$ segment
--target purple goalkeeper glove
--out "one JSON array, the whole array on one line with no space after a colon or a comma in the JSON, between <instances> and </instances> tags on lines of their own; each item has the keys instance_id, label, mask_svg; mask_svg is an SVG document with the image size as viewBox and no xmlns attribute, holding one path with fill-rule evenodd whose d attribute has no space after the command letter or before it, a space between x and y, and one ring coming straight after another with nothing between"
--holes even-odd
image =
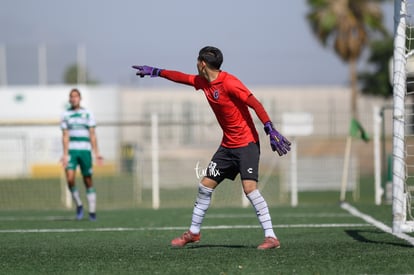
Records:
<instances>
[{"instance_id":1,"label":"purple goalkeeper glove","mask_svg":"<svg viewBox=\"0 0 414 275\"><path fill-rule=\"evenodd\" d=\"M275 129L274 130L273 125L271 121L264 123L264 129L267 135L269 135L270 139L270 144L273 151L277 151L280 157L281 156L287 154L289 150L290 152L290 147L291 143L282 135Z\"/></svg>"},{"instance_id":2,"label":"purple goalkeeper glove","mask_svg":"<svg viewBox=\"0 0 414 275\"><path fill-rule=\"evenodd\" d=\"M138 74L141 78L147 75L151 76L152 77L157 77L159 76L162 69L157 68L149 66L143 65L144 66L137 65L135 65L131 67L138 70L136 74L137 76Z\"/></svg>"}]
</instances>

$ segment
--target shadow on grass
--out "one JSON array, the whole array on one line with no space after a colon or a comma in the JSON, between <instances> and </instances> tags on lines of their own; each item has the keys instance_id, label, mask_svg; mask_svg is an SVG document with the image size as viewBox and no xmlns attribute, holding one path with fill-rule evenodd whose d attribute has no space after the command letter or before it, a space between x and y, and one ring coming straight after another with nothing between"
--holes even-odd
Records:
<instances>
[{"instance_id":1,"label":"shadow on grass","mask_svg":"<svg viewBox=\"0 0 414 275\"><path fill-rule=\"evenodd\" d=\"M380 241L369 239L363 235L372 234L388 234L388 233L376 231L377 230L345 230L345 233L351 237L355 240L361 242L377 244L383 244L396 246L403 247L412 248L413 246L406 244L394 242L390 242Z\"/></svg>"},{"instance_id":2,"label":"shadow on grass","mask_svg":"<svg viewBox=\"0 0 414 275\"><path fill-rule=\"evenodd\" d=\"M206 244L202 245L193 245L185 247L187 249L195 249L212 248L227 248L232 249L251 248L256 248L255 246L237 245L231 245L213 244ZM173 248L176 249L181 249L179 248Z\"/></svg>"},{"instance_id":3,"label":"shadow on grass","mask_svg":"<svg viewBox=\"0 0 414 275\"><path fill-rule=\"evenodd\" d=\"M48 220L53 222L60 221L58 222L62 221L77 221L81 222L83 220L77 220L76 218L72 217L55 217L57 218L52 218Z\"/></svg>"}]
</instances>

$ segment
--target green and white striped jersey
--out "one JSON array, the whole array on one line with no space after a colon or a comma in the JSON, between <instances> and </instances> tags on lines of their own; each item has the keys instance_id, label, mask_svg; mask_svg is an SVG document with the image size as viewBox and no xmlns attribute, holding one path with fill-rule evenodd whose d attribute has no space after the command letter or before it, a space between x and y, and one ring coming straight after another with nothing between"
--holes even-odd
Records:
<instances>
[{"instance_id":1,"label":"green and white striped jersey","mask_svg":"<svg viewBox=\"0 0 414 275\"><path fill-rule=\"evenodd\" d=\"M94 117L92 113L84 108L81 108L77 110L69 109L64 112L61 119L61 130L69 130L69 150L91 150L91 146L89 132L89 128L96 127L96 122Z\"/></svg>"}]
</instances>

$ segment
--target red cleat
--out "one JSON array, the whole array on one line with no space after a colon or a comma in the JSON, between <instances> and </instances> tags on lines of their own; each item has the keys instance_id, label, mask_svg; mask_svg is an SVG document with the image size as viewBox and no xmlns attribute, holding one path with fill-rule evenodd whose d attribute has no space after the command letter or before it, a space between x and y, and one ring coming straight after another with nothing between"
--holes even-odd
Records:
<instances>
[{"instance_id":1,"label":"red cleat","mask_svg":"<svg viewBox=\"0 0 414 275\"><path fill-rule=\"evenodd\" d=\"M176 238L171 241L171 245L174 247L183 247L188 243L199 242L200 240L201 234L194 234L190 231L188 231L184 233L180 237Z\"/></svg>"},{"instance_id":2,"label":"red cleat","mask_svg":"<svg viewBox=\"0 0 414 275\"><path fill-rule=\"evenodd\" d=\"M276 248L280 248L280 243L278 239L271 237L266 237L263 243L257 247L257 249L262 250L272 249Z\"/></svg>"}]
</instances>

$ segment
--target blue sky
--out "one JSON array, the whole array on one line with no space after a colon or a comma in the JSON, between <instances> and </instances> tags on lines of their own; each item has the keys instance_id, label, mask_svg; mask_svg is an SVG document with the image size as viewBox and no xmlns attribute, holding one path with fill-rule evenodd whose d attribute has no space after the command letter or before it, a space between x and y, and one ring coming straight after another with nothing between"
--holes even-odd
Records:
<instances>
[{"instance_id":1,"label":"blue sky","mask_svg":"<svg viewBox=\"0 0 414 275\"><path fill-rule=\"evenodd\" d=\"M7 54L7 75L9 84L37 84L37 48L39 44L45 44L47 49L48 81L53 84L61 81L64 69L76 60L76 45L81 44L86 47L87 68L92 77L104 84L138 85L165 85L165 79L137 79L129 66L136 64L144 64L196 74L195 62L199 49L207 45L217 46L223 51L224 59L222 69L233 73L248 85L346 85L348 80L348 67L328 48L323 48L312 34L305 18L308 9L306 0L296 0L286 1L264 0L251 1L243 0L160 0L156 1L126 0L108 0L104 1L92 0L42 0L36 1L14 0L0 0L0 44L5 45ZM384 6L385 24L391 31L393 24L393 5L392 1Z\"/></svg>"}]
</instances>

